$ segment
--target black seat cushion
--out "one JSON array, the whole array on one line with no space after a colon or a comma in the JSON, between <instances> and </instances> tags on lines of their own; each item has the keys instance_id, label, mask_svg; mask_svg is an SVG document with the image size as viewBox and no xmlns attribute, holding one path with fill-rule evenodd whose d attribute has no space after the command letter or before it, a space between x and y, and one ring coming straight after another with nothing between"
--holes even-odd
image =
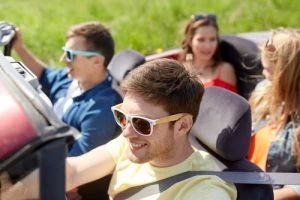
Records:
<instances>
[{"instance_id":1,"label":"black seat cushion","mask_svg":"<svg viewBox=\"0 0 300 200\"><path fill-rule=\"evenodd\" d=\"M114 55L114 56L108 66L108 69L113 78L119 83L120 83L131 70L144 63L145 63L145 56L138 52L134 50L128 49L126 49L122 51Z\"/></svg>"},{"instance_id":2,"label":"black seat cushion","mask_svg":"<svg viewBox=\"0 0 300 200\"><path fill-rule=\"evenodd\" d=\"M191 133L197 137L202 142L217 154L223 158L230 161L236 161L244 158L248 151L251 134L251 114L248 102L243 98L238 95L218 87L209 87L206 88L200 108L197 120L192 128Z\"/></svg>"},{"instance_id":3,"label":"black seat cushion","mask_svg":"<svg viewBox=\"0 0 300 200\"><path fill-rule=\"evenodd\" d=\"M238 36L232 35L222 35L220 45L221 55L222 59L232 64L235 70L237 78L237 83L238 93L244 97L244 98L248 99L251 93L254 89L258 82L263 79L262 72L262 67L259 50L257 46L254 42L244 38Z\"/></svg>"},{"instance_id":4,"label":"black seat cushion","mask_svg":"<svg viewBox=\"0 0 300 200\"><path fill-rule=\"evenodd\" d=\"M215 157L217 161L221 162L225 167L225 171L261 172L261 169L249 161L245 159L249 146L251 134L251 114L249 104L245 99L238 95L222 88L213 86L211 87L207 87L203 96L198 117L191 131L191 138L197 141L202 150L204 149ZM250 184L235 184L238 192L238 200L269 200L273 199L273 191L271 185Z\"/></svg>"}]
</instances>

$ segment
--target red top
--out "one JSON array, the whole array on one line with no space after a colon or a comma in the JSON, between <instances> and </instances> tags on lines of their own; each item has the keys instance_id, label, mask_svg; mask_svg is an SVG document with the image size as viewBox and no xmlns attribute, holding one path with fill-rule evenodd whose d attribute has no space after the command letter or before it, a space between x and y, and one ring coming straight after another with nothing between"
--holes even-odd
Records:
<instances>
[{"instance_id":1,"label":"red top","mask_svg":"<svg viewBox=\"0 0 300 200\"><path fill-rule=\"evenodd\" d=\"M224 88L231 91L235 93L238 93L236 86L233 85L218 78L217 78L215 79L214 79L210 81L203 83L205 87L213 86L217 86L223 88Z\"/></svg>"},{"instance_id":2,"label":"red top","mask_svg":"<svg viewBox=\"0 0 300 200\"><path fill-rule=\"evenodd\" d=\"M203 83L203 84L205 87L214 86L220 87L228 90L235 93L238 93L237 87L221 79L220 79L222 68L222 66L220 66L215 70L217 70L217 74L216 78L210 81L204 82Z\"/></svg>"}]
</instances>

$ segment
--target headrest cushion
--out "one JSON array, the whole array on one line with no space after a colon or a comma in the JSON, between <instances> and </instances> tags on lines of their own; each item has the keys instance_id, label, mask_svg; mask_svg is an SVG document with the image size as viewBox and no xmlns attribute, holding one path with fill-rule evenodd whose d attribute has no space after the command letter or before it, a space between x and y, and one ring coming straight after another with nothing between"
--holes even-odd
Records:
<instances>
[{"instance_id":1,"label":"headrest cushion","mask_svg":"<svg viewBox=\"0 0 300 200\"><path fill-rule=\"evenodd\" d=\"M114 56L108 66L108 69L113 78L119 83L120 83L131 70L144 63L145 63L145 56L136 51L128 49L126 49L114 55Z\"/></svg>"},{"instance_id":2,"label":"headrest cushion","mask_svg":"<svg viewBox=\"0 0 300 200\"><path fill-rule=\"evenodd\" d=\"M234 161L242 159L246 156L249 146L251 134L251 114L248 102L240 96L222 88L218 87L206 87L204 95L200 107L198 117L191 131L192 134L213 151L223 158L230 161Z\"/></svg>"}]
</instances>

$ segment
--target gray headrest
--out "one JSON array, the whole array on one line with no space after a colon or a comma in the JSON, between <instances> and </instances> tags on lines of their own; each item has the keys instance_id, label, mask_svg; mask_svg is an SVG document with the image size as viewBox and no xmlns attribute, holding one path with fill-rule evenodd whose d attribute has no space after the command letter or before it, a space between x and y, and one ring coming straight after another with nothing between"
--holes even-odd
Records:
<instances>
[{"instance_id":1,"label":"gray headrest","mask_svg":"<svg viewBox=\"0 0 300 200\"><path fill-rule=\"evenodd\" d=\"M145 63L145 56L138 52L133 50L127 49L126 49L114 55L114 56L108 66L108 69L113 78L119 83L120 83L131 70L144 63Z\"/></svg>"},{"instance_id":2,"label":"gray headrest","mask_svg":"<svg viewBox=\"0 0 300 200\"><path fill-rule=\"evenodd\" d=\"M207 87L202 100L198 117L190 133L195 136L205 145L217 154L223 158L230 161L236 161L244 158L248 151L251 134L251 114L248 102L240 96L222 88L218 87Z\"/></svg>"}]
</instances>

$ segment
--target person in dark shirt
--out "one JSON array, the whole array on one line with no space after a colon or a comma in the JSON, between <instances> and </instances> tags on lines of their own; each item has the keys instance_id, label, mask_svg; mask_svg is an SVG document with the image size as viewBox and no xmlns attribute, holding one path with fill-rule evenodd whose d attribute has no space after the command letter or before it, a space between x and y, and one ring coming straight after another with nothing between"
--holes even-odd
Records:
<instances>
[{"instance_id":1,"label":"person in dark shirt","mask_svg":"<svg viewBox=\"0 0 300 200\"><path fill-rule=\"evenodd\" d=\"M24 45L22 39L21 32L17 29L16 37L14 40L13 47L24 63L39 79L43 90L52 102L54 111L64 122L74 127L81 132L80 136L69 148L69 156L77 156L87 152L100 145L104 144L113 138L118 126L114 121L110 108L114 105L122 101L121 97L111 86L112 79L107 70L107 66L114 54L114 41L108 29L98 22L87 22L72 26L67 32L66 37L66 41L60 61L66 65L65 69L49 68L41 61L32 54L29 51Z\"/></svg>"}]
</instances>

